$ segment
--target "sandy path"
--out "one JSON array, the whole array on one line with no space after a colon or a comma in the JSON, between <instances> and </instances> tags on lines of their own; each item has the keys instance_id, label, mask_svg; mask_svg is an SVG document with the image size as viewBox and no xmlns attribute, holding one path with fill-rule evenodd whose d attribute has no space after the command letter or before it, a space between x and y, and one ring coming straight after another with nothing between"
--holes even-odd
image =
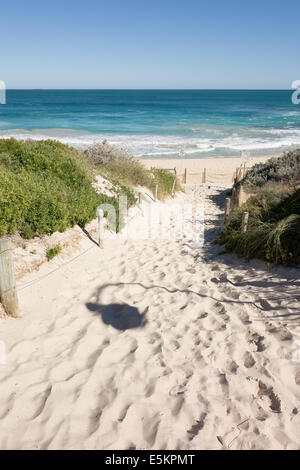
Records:
<instances>
[{"instance_id":1,"label":"sandy path","mask_svg":"<svg viewBox=\"0 0 300 470\"><path fill-rule=\"evenodd\" d=\"M0 365L0 449L222 449L217 437L229 432L242 421L247 421L225 438L233 449L267 449L300 448L300 363L293 362L295 341L300 340L299 287L299 270L279 268L267 271L264 264L256 261L249 264L228 255L217 256L220 249L211 242L221 221L224 190L216 188L189 187L186 195L178 199L181 203L205 199L206 243L202 249L188 250L185 241L106 241L106 249L101 251L90 241L86 241L86 253L47 276L48 271L61 263L59 258L22 279L21 285L42 279L19 292L24 316L19 320L0 320L0 340L6 341L7 365Z\"/></svg>"}]
</instances>

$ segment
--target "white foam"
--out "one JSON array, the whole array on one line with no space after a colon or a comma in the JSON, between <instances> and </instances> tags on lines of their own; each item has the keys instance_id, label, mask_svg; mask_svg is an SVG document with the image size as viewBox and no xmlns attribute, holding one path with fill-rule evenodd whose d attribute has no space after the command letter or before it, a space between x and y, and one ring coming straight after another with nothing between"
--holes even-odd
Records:
<instances>
[{"instance_id":1,"label":"white foam","mask_svg":"<svg viewBox=\"0 0 300 470\"><path fill-rule=\"evenodd\" d=\"M62 141L60 142L79 148L84 148L97 142L101 142L105 139L112 144L127 150L137 157L149 156L150 157L170 157L179 155L180 151L184 150L186 156L200 156L204 154L215 152L216 153L237 152L249 150L252 151L258 151L288 148L296 145L300 145L300 129L278 129L274 128L268 129L238 129L230 132L230 128L226 128L225 133L210 137L192 136L173 136L169 135L165 136L157 135L112 135L64 129L57 129L45 130L39 129L30 131L20 129L4 131L0 131L0 137L4 138L8 138L12 137L23 140L31 139L36 140L49 139Z\"/></svg>"}]
</instances>

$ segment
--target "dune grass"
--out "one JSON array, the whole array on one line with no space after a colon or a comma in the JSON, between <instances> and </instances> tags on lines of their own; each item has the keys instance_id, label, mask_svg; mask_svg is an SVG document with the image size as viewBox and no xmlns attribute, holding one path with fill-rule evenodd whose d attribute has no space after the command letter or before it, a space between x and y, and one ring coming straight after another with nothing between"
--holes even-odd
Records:
<instances>
[{"instance_id":1,"label":"dune grass","mask_svg":"<svg viewBox=\"0 0 300 470\"><path fill-rule=\"evenodd\" d=\"M300 264L300 189L294 191L287 195L286 193L264 188L257 195L253 196L241 207L234 211L230 221L225 227L215 242L224 245L225 251L230 252L234 252L247 259L258 258L277 264L290 265L296 265ZM241 233L242 216L244 211L249 211L249 223L247 233Z\"/></svg>"}]
</instances>

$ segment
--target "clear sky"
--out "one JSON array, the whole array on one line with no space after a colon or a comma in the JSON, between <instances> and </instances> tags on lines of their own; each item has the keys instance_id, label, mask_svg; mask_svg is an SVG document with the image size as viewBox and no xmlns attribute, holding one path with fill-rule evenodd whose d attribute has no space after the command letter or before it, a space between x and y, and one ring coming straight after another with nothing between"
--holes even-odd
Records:
<instances>
[{"instance_id":1,"label":"clear sky","mask_svg":"<svg viewBox=\"0 0 300 470\"><path fill-rule=\"evenodd\" d=\"M84 0L48 0L10 0L1 3L0 44L0 80L4 80L9 88L197 88L260 88L285 89L290 88L292 81L300 78L300 0L254 0L250 1L240 0Z\"/></svg>"}]
</instances>

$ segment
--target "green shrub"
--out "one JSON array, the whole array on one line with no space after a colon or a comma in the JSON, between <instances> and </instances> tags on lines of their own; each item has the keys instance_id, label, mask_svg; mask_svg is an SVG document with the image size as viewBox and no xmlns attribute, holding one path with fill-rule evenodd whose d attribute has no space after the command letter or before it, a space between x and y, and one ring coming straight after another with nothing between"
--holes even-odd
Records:
<instances>
[{"instance_id":1,"label":"green shrub","mask_svg":"<svg viewBox=\"0 0 300 470\"><path fill-rule=\"evenodd\" d=\"M46 258L47 256L48 261L52 259L58 255L61 251L60 245L56 245L55 247L48 249L46 253Z\"/></svg>"},{"instance_id":2,"label":"green shrub","mask_svg":"<svg viewBox=\"0 0 300 470\"><path fill-rule=\"evenodd\" d=\"M277 184L279 183L283 185L299 185L300 181L300 149L296 149L287 152L280 157L275 157L268 160L264 163L260 163L255 165L250 169L247 172L245 176L238 184L242 184L246 190L251 191L258 189L266 185Z\"/></svg>"},{"instance_id":3,"label":"green shrub","mask_svg":"<svg viewBox=\"0 0 300 470\"><path fill-rule=\"evenodd\" d=\"M62 232L76 224L83 226L95 217L97 207L103 203L113 203L117 210L117 198L110 198L102 194L97 194L92 185L91 169L80 154L74 149L55 141L21 142L14 139L0 139L0 235L13 234L18 230L23 238L31 238L37 235L51 234L56 231Z\"/></svg>"}]
</instances>

